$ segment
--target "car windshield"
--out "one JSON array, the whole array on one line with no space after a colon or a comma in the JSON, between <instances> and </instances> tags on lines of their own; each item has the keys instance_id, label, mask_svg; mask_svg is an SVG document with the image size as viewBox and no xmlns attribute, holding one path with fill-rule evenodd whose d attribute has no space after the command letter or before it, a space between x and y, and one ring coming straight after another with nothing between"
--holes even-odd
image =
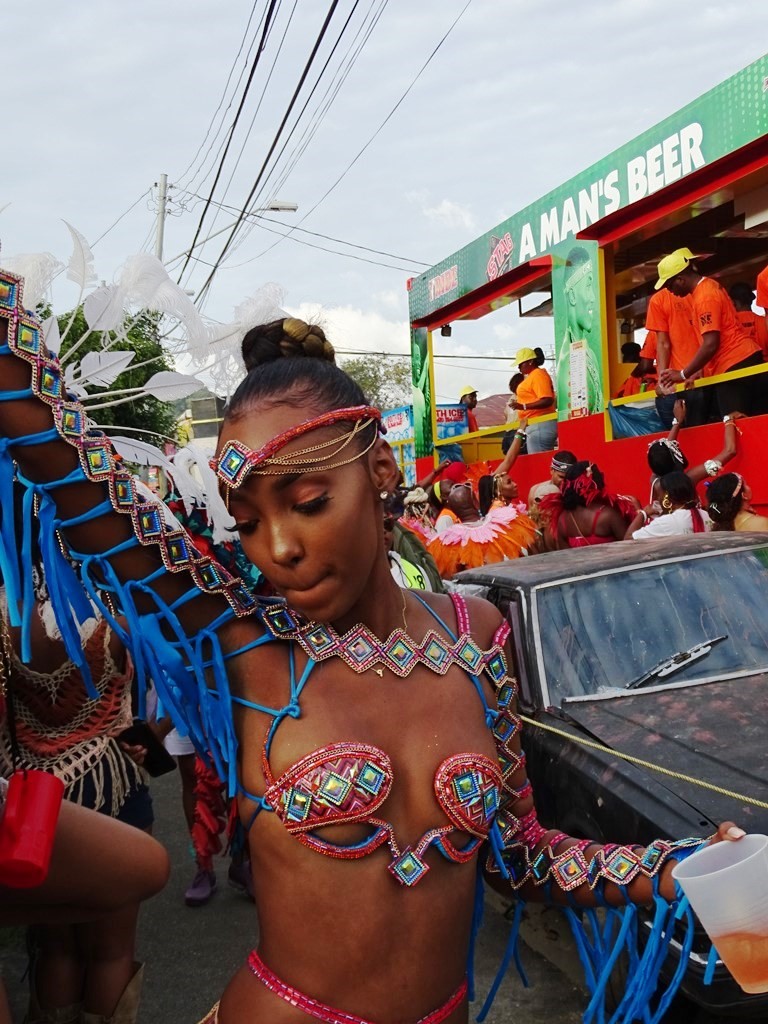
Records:
<instances>
[{"instance_id":1,"label":"car windshield","mask_svg":"<svg viewBox=\"0 0 768 1024\"><path fill-rule=\"evenodd\" d=\"M666 685L727 674L768 670L768 546L749 550L735 550L663 564L646 564L614 573L538 588L536 595L545 677L552 705L559 705L563 699L625 689L659 666L664 661L716 638L726 637L702 655L688 660L669 675L648 680L647 685Z\"/></svg>"}]
</instances>

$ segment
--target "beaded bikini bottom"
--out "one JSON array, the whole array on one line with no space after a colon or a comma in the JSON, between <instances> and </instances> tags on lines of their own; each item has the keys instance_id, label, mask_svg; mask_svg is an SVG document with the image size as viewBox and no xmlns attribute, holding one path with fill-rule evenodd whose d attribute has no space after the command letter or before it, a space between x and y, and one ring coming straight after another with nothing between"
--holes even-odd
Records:
<instances>
[{"instance_id":1,"label":"beaded bikini bottom","mask_svg":"<svg viewBox=\"0 0 768 1024\"><path fill-rule=\"evenodd\" d=\"M306 995L277 977L263 962L254 950L248 957L248 964L251 971L270 991L309 1016L329 1024L375 1024L370 1020L333 1008ZM458 988L443 1005L418 1020L415 1024L439 1024L447 1019L466 999L468 986L465 978ZM216 1017L205 1019L215 1024Z\"/></svg>"}]
</instances>

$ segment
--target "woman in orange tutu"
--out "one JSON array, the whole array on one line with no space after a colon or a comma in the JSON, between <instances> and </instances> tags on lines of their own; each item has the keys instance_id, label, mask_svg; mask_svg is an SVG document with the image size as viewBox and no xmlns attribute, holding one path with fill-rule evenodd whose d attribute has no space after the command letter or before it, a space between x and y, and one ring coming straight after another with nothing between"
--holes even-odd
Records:
<instances>
[{"instance_id":1,"label":"woman in orange tutu","mask_svg":"<svg viewBox=\"0 0 768 1024\"><path fill-rule=\"evenodd\" d=\"M481 516L476 497L470 485L455 485L448 496L446 505L459 521L444 530L429 543L428 550L434 559L443 578L449 578L462 570L512 559L528 553L537 539L534 523L512 503L491 508L485 517Z\"/></svg>"}]
</instances>

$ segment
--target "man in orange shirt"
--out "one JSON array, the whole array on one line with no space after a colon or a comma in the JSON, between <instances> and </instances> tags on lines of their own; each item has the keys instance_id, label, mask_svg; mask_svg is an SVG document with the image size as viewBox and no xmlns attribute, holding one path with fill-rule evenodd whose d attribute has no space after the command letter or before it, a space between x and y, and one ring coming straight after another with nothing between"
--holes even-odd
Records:
<instances>
[{"instance_id":1,"label":"man in orange shirt","mask_svg":"<svg viewBox=\"0 0 768 1024\"><path fill-rule=\"evenodd\" d=\"M692 296L694 308L694 320L701 337L701 344L696 354L681 369L668 368L660 374L661 385L666 387L685 380L707 367L710 374L717 375L762 364L764 355L756 342L752 341L738 322L733 304L724 289L716 282L701 275L694 262L695 256L688 248L683 248L662 259L658 266L659 278L655 287L657 291L664 287L679 297ZM753 375L718 384L714 388L721 415L725 416L735 411L751 414L762 410L765 404L763 397L765 383L759 376Z\"/></svg>"},{"instance_id":2,"label":"man in orange shirt","mask_svg":"<svg viewBox=\"0 0 768 1024\"><path fill-rule=\"evenodd\" d=\"M642 355L641 346L635 342L626 342L621 348L622 363L636 363L635 367L618 390L616 396L620 398L640 393L646 390L651 391L656 386L657 380L654 365L655 354L649 358Z\"/></svg>"},{"instance_id":3,"label":"man in orange shirt","mask_svg":"<svg viewBox=\"0 0 768 1024\"><path fill-rule=\"evenodd\" d=\"M645 328L656 335L656 351L657 373L659 377L669 368L676 370L683 369L698 353L701 338L694 324L694 305L691 295L679 297L666 288L654 292L649 299L646 314ZM686 420L691 425L698 425L707 421L710 412L707 392L698 391L686 395ZM674 415L673 406L679 395L657 393L656 408L665 429L670 429Z\"/></svg>"},{"instance_id":4,"label":"man in orange shirt","mask_svg":"<svg viewBox=\"0 0 768 1024\"><path fill-rule=\"evenodd\" d=\"M768 357L768 330L765 317L753 312L752 305L755 300L755 290L746 282L737 282L728 289L728 293L735 307L738 321L751 338L761 347L764 357Z\"/></svg>"},{"instance_id":5,"label":"man in orange shirt","mask_svg":"<svg viewBox=\"0 0 768 1024\"><path fill-rule=\"evenodd\" d=\"M541 365L544 361L544 353L539 349L523 348L518 351L515 360L519 371L525 378L518 384L516 395L517 400L512 407L518 412L521 428L526 432L527 450L530 454L555 449L557 441L557 421L553 420L539 423L530 423L532 419L555 411L555 397L552 379L547 371Z\"/></svg>"}]
</instances>

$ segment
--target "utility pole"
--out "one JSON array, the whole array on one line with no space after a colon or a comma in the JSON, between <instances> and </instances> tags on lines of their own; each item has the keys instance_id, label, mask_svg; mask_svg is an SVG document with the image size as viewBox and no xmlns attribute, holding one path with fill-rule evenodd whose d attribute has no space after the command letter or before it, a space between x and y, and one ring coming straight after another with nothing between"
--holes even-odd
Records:
<instances>
[{"instance_id":1,"label":"utility pole","mask_svg":"<svg viewBox=\"0 0 768 1024\"><path fill-rule=\"evenodd\" d=\"M165 222L168 184L168 175L164 173L160 175L159 181L155 183L158 188L158 207L156 233L155 255L162 262L163 255L164 233L164 226Z\"/></svg>"}]
</instances>

